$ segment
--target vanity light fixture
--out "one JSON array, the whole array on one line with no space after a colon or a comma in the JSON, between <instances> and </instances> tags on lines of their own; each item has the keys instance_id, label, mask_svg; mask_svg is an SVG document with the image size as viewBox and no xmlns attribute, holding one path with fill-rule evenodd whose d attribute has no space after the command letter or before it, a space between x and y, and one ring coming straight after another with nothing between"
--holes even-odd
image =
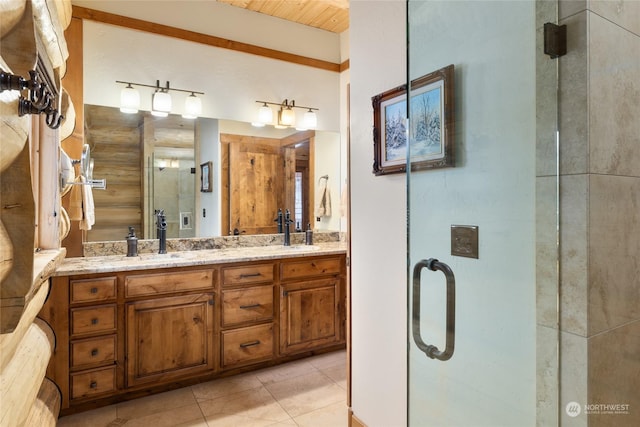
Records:
<instances>
[{"instance_id":1,"label":"vanity light fixture","mask_svg":"<svg viewBox=\"0 0 640 427\"><path fill-rule=\"evenodd\" d=\"M282 106L278 112L278 124L284 126L291 126L295 125L295 112L292 108L292 105L288 105L286 99ZM292 100L291 104L295 105L295 101Z\"/></svg>"},{"instance_id":2,"label":"vanity light fixture","mask_svg":"<svg viewBox=\"0 0 640 427\"><path fill-rule=\"evenodd\" d=\"M156 80L156 85L150 85L138 83L122 81L115 81L127 86L121 90L121 104L120 111L127 113L137 113L140 105L140 96L138 90L132 86L146 87L155 89L152 95L152 105L151 114L160 117L167 117L171 111L172 105L172 100L169 92L173 91L189 93L190 95L186 97L183 118L190 119L194 119L200 116L202 112L202 106L201 99L195 94L204 95L203 92L175 88L171 88L168 80L164 88L160 86L160 81Z\"/></svg>"},{"instance_id":3,"label":"vanity light fixture","mask_svg":"<svg viewBox=\"0 0 640 427\"><path fill-rule=\"evenodd\" d=\"M273 120L273 113L272 109L268 106L266 102L259 108L258 118L258 122L262 123L263 125L266 124L271 124Z\"/></svg>"},{"instance_id":4,"label":"vanity light fixture","mask_svg":"<svg viewBox=\"0 0 640 427\"><path fill-rule=\"evenodd\" d=\"M317 116L315 112L311 109L310 109L304 114L303 125L308 129L312 129L316 127L317 125Z\"/></svg>"},{"instance_id":5,"label":"vanity light fixture","mask_svg":"<svg viewBox=\"0 0 640 427\"><path fill-rule=\"evenodd\" d=\"M186 119L195 119L202 114L202 106L201 99L195 96L193 92L185 99L185 103L184 114L181 116Z\"/></svg>"},{"instance_id":6,"label":"vanity light fixture","mask_svg":"<svg viewBox=\"0 0 640 427\"><path fill-rule=\"evenodd\" d=\"M131 86L129 83L121 92L121 100L120 111L124 113L128 113L133 114L138 112L140 105L140 96L139 91Z\"/></svg>"},{"instance_id":7,"label":"vanity light fixture","mask_svg":"<svg viewBox=\"0 0 640 427\"><path fill-rule=\"evenodd\" d=\"M157 87L155 91L152 95L152 105L151 114L158 117L167 117L171 110L172 102L170 94L168 92L169 88L169 84L168 80L166 89L160 88L158 80L157 83Z\"/></svg>"},{"instance_id":8,"label":"vanity light fixture","mask_svg":"<svg viewBox=\"0 0 640 427\"><path fill-rule=\"evenodd\" d=\"M311 129L317 127L317 116L315 112L318 108L295 105L295 100L288 101L286 98L282 103L276 103L264 101L255 101L263 105L258 110L258 123L263 124L272 124L277 128L284 128L296 126L296 118L294 108L300 108L308 111L305 113L302 127L306 129ZM276 123L273 123L273 110L267 105L275 105L279 107Z\"/></svg>"}]
</instances>

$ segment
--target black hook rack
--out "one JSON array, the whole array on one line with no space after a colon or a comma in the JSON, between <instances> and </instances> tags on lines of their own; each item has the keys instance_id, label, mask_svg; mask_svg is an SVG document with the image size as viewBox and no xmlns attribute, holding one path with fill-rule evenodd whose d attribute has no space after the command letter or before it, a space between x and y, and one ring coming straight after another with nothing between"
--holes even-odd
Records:
<instances>
[{"instance_id":1,"label":"black hook rack","mask_svg":"<svg viewBox=\"0 0 640 427\"><path fill-rule=\"evenodd\" d=\"M57 95L54 88L53 92L40 77L38 70L30 70L29 75L30 79L28 80L21 76L5 72L0 70L0 92L7 90L28 91L28 96L20 95L18 102L18 115L23 116L29 114L46 114L45 124L52 129L56 129L60 127L64 116L55 108Z\"/></svg>"}]
</instances>

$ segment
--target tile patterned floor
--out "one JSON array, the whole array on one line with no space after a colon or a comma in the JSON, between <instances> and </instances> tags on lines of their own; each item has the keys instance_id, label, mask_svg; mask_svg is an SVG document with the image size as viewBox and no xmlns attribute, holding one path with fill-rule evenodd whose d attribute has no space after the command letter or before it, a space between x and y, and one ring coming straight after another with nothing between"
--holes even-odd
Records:
<instances>
[{"instance_id":1,"label":"tile patterned floor","mask_svg":"<svg viewBox=\"0 0 640 427\"><path fill-rule=\"evenodd\" d=\"M169 426L216 427L257 427L280 426L329 427L347 427L346 384L346 351L337 351L261 370L208 382L65 417L59 418L58 427L89 427L148 426L159 427Z\"/></svg>"}]
</instances>

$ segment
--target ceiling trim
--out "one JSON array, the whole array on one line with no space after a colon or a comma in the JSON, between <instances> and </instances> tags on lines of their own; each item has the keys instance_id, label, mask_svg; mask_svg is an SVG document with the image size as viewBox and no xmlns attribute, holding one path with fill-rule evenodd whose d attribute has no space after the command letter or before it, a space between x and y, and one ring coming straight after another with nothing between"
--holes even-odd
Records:
<instances>
[{"instance_id":1,"label":"ceiling trim","mask_svg":"<svg viewBox=\"0 0 640 427\"><path fill-rule=\"evenodd\" d=\"M175 38L207 45L214 47L227 49L284 61L334 72L341 72L349 68L349 60L341 64L312 58L231 40L165 25L88 8L72 5L72 16L76 18L90 20L103 23Z\"/></svg>"}]
</instances>

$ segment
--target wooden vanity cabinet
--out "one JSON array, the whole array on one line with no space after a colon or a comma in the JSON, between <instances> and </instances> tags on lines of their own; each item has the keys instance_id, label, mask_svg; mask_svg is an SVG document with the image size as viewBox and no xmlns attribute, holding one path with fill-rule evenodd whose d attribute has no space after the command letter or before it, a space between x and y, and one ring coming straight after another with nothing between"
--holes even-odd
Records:
<instances>
[{"instance_id":1,"label":"wooden vanity cabinet","mask_svg":"<svg viewBox=\"0 0 640 427\"><path fill-rule=\"evenodd\" d=\"M67 414L214 378L222 374L231 374L268 366L323 351L342 348L345 343L345 255L319 255L313 256L133 271L53 277L50 296L41 315L52 325L58 342L46 375L59 386L63 396L61 414Z\"/></svg>"},{"instance_id":2,"label":"wooden vanity cabinet","mask_svg":"<svg viewBox=\"0 0 640 427\"><path fill-rule=\"evenodd\" d=\"M118 347L117 336L118 325L117 312L117 278L113 276L69 280L69 299L69 311L68 348L63 349L69 354L68 400L79 400L112 394L117 391L117 351ZM64 345L61 341L57 345Z\"/></svg>"},{"instance_id":3,"label":"wooden vanity cabinet","mask_svg":"<svg viewBox=\"0 0 640 427\"><path fill-rule=\"evenodd\" d=\"M298 353L344 342L345 311L344 260L342 256L332 258L312 258L301 260L284 260L280 266L281 291L280 298L280 353L284 355Z\"/></svg>"},{"instance_id":4,"label":"wooden vanity cabinet","mask_svg":"<svg viewBox=\"0 0 640 427\"><path fill-rule=\"evenodd\" d=\"M221 362L221 369L227 369L274 359L276 352L274 334L275 269L276 265L272 262L266 263L251 263L234 266L230 266L222 268L221 315L221 340L220 344Z\"/></svg>"},{"instance_id":5,"label":"wooden vanity cabinet","mask_svg":"<svg viewBox=\"0 0 640 427\"><path fill-rule=\"evenodd\" d=\"M181 296L157 298L132 302L126 305L126 322L127 386L131 387L151 383L158 384L212 371L215 367L213 329L214 307L214 292Z\"/></svg>"},{"instance_id":6,"label":"wooden vanity cabinet","mask_svg":"<svg viewBox=\"0 0 640 427\"><path fill-rule=\"evenodd\" d=\"M214 346L214 325L215 289L217 281L217 270L209 268L204 269L127 274L124 278L126 353L126 387L132 387L148 384L156 385L199 374L213 372L216 365Z\"/></svg>"}]
</instances>

